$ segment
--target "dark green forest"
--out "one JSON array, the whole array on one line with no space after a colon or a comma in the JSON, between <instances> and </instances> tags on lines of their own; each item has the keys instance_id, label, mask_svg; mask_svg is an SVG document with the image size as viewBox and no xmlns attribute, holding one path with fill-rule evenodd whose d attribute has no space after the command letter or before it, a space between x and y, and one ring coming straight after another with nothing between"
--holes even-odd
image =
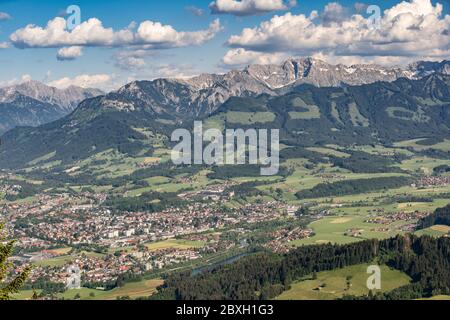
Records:
<instances>
[{"instance_id":1,"label":"dark green forest","mask_svg":"<svg viewBox=\"0 0 450 320\"><path fill-rule=\"evenodd\" d=\"M379 177L381 178L363 179L352 180L333 182L335 183L326 183L320 184L311 189L303 190L296 193L297 198L302 199L315 198L333 196L339 196L357 194L365 193L370 191L383 190L387 190L392 188L396 188L407 185L412 182L410 178L406 177Z\"/></svg>"},{"instance_id":2,"label":"dark green forest","mask_svg":"<svg viewBox=\"0 0 450 320\"><path fill-rule=\"evenodd\" d=\"M417 228L419 230L424 229L430 227L434 225L445 225L450 226L450 205L446 206L447 207L437 209L434 213L430 215L419 220Z\"/></svg>"}]
</instances>

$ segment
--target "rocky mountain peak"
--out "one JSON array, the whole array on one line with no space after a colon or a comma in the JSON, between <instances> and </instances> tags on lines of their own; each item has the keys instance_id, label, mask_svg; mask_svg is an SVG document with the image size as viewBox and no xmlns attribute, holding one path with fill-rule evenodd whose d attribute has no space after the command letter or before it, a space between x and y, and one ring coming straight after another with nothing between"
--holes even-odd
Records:
<instances>
[{"instance_id":1,"label":"rocky mountain peak","mask_svg":"<svg viewBox=\"0 0 450 320\"><path fill-rule=\"evenodd\" d=\"M408 65L406 69L416 78L422 78L434 73L439 73L443 74L448 75L450 74L450 60L445 60L440 62L424 61L418 61Z\"/></svg>"},{"instance_id":2,"label":"rocky mountain peak","mask_svg":"<svg viewBox=\"0 0 450 320\"><path fill-rule=\"evenodd\" d=\"M258 64L250 65L242 70L233 70L223 74L203 74L187 79L158 79L151 81L139 81L128 84L114 93L108 95L101 101L104 107L130 111L135 110L146 110L161 115L168 115L172 117L200 116L210 114L231 97L253 97L263 94L274 96L286 93L303 84L309 84L319 87L334 87L369 84L380 81L392 82L400 78L419 79L426 74L445 70L446 64L440 64L420 62L405 69L397 67L385 67L372 64L357 64L349 66L342 64L333 65L322 60L310 57L304 58L290 58L278 65L262 65Z\"/></svg>"},{"instance_id":3,"label":"rocky mountain peak","mask_svg":"<svg viewBox=\"0 0 450 320\"><path fill-rule=\"evenodd\" d=\"M59 89L34 80L30 80L19 84L3 88L0 88L0 99L4 102L10 102L14 100L14 93L18 93L42 102L58 106L62 109L69 111L73 110L80 102L87 98L89 98L103 94L103 92L97 89L87 88L83 88L75 86L71 86L65 89Z\"/></svg>"}]
</instances>

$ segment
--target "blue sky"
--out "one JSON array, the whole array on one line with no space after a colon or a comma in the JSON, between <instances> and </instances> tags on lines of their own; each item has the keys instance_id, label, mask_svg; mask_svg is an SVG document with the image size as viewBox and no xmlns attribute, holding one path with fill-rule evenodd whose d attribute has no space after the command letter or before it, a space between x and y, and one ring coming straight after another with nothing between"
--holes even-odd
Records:
<instances>
[{"instance_id":1,"label":"blue sky","mask_svg":"<svg viewBox=\"0 0 450 320\"><path fill-rule=\"evenodd\" d=\"M212 0L175 0L171 1L115 0L78 1L44 0L0 0L0 48L0 85L6 85L30 78L62 87L70 82L81 85L91 84L110 90L132 80L172 76L188 76L204 72L224 72L229 69L241 67L247 63L281 62L285 57L313 55L336 62L373 62L389 64L407 63L419 58L439 60L448 57L449 19L449 0L410 0L417 6L409 8L412 18L403 18L415 28L405 25L405 32L398 30L403 24L371 36L380 43L375 49L373 40L365 41L361 37L366 35L366 31L361 30L356 33L345 23L353 21L351 16L358 14L367 19L370 15L363 9L358 10L355 4L365 9L366 5L378 5L382 12L388 10L405 14L403 9L392 10L401 1L391 0L373 0L369 2L342 0L326 8L332 1L272 1L285 7L281 10L275 9L252 13L252 7L245 13L226 9L220 14L214 14L209 7ZM44 29L48 21L61 17L69 5L78 5L81 10L81 22L96 18L101 21L103 27L118 31L127 28L133 20L137 26L133 29L136 34L141 23L145 21L159 22L177 31L181 40L162 46L154 43L155 34L148 27L145 40L122 41L111 46L104 44L103 40L91 39L87 45L71 40L65 41L74 35L69 34L62 40L55 41L32 37L32 29L27 30L12 40L11 35L31 24ZM329 30L344 35L349 34L360 41L355 45L347 40L337 41L331 47L325 35L321 41L304 37L305 23L315 23L309 30L318 33ZM76 54L68 54L67 58L58 60L56 56L60 48L77 47ZM211 35L205 38L189 36L183 38L183 34L200 30L210 30ZM284 16L283 25L277 32L271 29L278 22L270 20L276 15ZM436 44L414 44L413 36L424 40L429 34ZM423 6L431 10L428 14L432 16L429 23L419 12ZM211 25L216 19L220 19L220 30L215 30ZM245 38L242 33L245 27L254 30ZM390 47L381 46L384 35ZM444 7L438 14L438 2ZM234 0L217 0L236 4ZM415 35L407 33L417 27ZM306 22L299 18L301 15L310 20ZM287 35L284 30L292 31L293 35ZM254 4L259 0L244 0ZM262 23L271 25L264 29ZM94 75L105 76L90 79ZM390 25L387 19L383 24ZM231 42L231 36L237 37ZM315 10L318 14L310 14Z\"/></svg>"}]
</instances>

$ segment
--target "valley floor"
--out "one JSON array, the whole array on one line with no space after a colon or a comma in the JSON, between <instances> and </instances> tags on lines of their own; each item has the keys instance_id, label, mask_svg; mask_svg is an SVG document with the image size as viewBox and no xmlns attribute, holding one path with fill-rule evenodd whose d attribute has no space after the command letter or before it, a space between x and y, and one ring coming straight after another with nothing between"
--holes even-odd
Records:
<instances>
[{"instance_id":1,"label":"valley floor","mask_svg":"<svg viewBox=\"0 0 450 320\"><path fill-rule=\"evenodd\" d=\"M66 267L75 264L85 267L87 281L92 284L102 280L95 287L113 285L119 275L136 274L139 279L126 279L124 286L109 291L93 289L70 290L60 293L58 288L55 294L57 298L110 299L125 296L133 298L150 296L161 282L160 276L165 272L195 269L255 250L270 250L281 254L299 246L328 243L345 244L373 238L382 239L405 233L427 234L436 237L449 236L449 226L437 225L416 232L417 220L450 203L450 160L445 157L431 157L422 153L429 149L444 151L448 149L447 140L436 145L423 146L414 141L407 141L391 146L362 146L342 147L331 145L309 148L313 155L283 159L283 173L272 178L251 174L251 168L227 171L222 168L191 168L175 171L163 166L169 162L169 150L162 145L154 151L151 157L128 157L111 150L97 155L64 169L66 183L46 179L52 175L41 175L42 170L55 171L61 164L51 162L51 155L35 161L25 170L0 174L0 190L1 218L12 232L11 236L17 239L18 252L14 259L18 262L30 262L37 267L33 272L30 285L38 283L42 277L49 276L52 282L64 286ZM366 264L317 274L317 278L294 283L279 299L337 299L346 294L365 295ZM408 283L408 276L383 266L383 292ZM366 168L367 162L354 156L356 150L368 158L372 156L385 159L389 164L382 168ZM337 165L328 158L349 159L353 155L356 161L352 168ZM17 300L30 298L33 291L27 290L17 295ZM375 185L387 182L389 187Z\"/></svg>"}]
</instances>

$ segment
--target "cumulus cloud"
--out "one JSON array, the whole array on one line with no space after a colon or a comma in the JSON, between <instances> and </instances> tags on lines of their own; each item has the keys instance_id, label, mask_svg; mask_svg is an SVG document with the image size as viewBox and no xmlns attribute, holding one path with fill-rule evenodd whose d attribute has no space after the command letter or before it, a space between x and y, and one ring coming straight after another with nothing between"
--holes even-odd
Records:
<instances>
[{"instance_id":1,"label":"cumulus cloud","mask_svg":"<svg viewBox=\"0 0 450 320\"><path fill-rule=\"evenodd\" d=\"M0 42L0 49L5 49L9 48L9 43L5 42Z\"/></svg>"},{"instance_id":2,"label":"cumulus cloud","mask_svg":"<svg viewBox=\"0 0 450 320\"><path fill-rule=\"evenodd\" d=\"M341 56L337 56L332 53L317 52L311 55L314 58L325 61L332 64L356 65L359 64L374 64L384 66L404 66L411 63L411 56L361 56L355 55ZM424 60L442 60L431 57L428 57Z\"/></svg>"},{"instance_id":3,"label":"cumulus cloud","mask_svg":"<svg viewBox=\"0 0 450 320\"><path fill-rule=\"evenodd\" d=\"M130 43L144 46L146 48L157 48L167 48L182 47L200 45L214 38L215 35L222 30L219 19L216 19L210 24L209 29L191 32L182 32L176 31L171 25L163 25L159 22L145 21L141 23L135 35L135 41Z\"/></svg>"},{"instance_id":4,"label":"cumulus cloud","mask_svg":"<svg viewBox=\"0 0 450 320\"><path fill-rule=\"evenodd\" d=\"M229 50L222 59L221 63L223 67L228 68L240 68L252 64L263 64L261 65L270 64L278 64L286 60L290 55L283 53L263 53L261 52L249 51L241 48Z\"/></svg>"},{"instance_id":5,"label":"cumulus cloud","mask_svg":"<svg viewBox=\"0 0 450 320\"><path fill-rule=\"evenodd\" d=\"M336 2L332 2L332 3L327 4L324 9L322 16L322 21L324 25L328 26L332 24L333 23L337 23L339 24L345 21L348 17L348 10L340 4Z\"/></svg>"},{"instance_id":6,"label":"cumulus cloud","mask_svg":"<svg viewBox=\"0 0 450 320\"><path fill-rule=\"evenodd\" d=\"M47 85L55 87L61 89L67 88L71 86L76 86L84 88L99 88L107 86L111 81L112 77L106 74L97 74L91 75L87 74L83 74L77 76L73 78L66 77L48 82Z\"/></svg>"},{"instance_id":7,"label":"cumulus cloud","mask_svg":"<svg viewBox=\"0 0 450 320\"><path fill-rule=\"evenodd\" d=\"M249 51L267 53L288 53L292 55L313 55L319 52L324 55L338 57L384 57L384 61L402 60L399 57L408 57L411 61L418 57L434 59L447 58L450 54L450 39L448 35L450 28L450 15L443 15L443 7L440 3L432 4L431 0L413 0L409 2L404 1L383 12L379 28L374 28L370 19L356 13L343 19L329 19L325 24L323 20L323 12L321 22L316 21L317 15L306 16L302 14L296 15L290 13L280 16L275 16L270 20L262 22L258 27L245 29L238 35L231 36L227 42L228 47L239 48Z\"/></svg>"},{"instance_id":8,"label":"cumulus cloud","mask_svg":"<svg viewBox=\"0 0 450 320\"><path fill-rule=\"evenodd\" d=\"M73 53L78 49L72 49L75 47L121 47L138 46L144 49L165 49L182 47L200 45L212 39L222 28L218 19L212 22L208 28L204 30L194 31L178 31L169 25L164 25L159 22L148 21L144 21L137 26L133 21L127 28L116 31L111 28L105 28L100 20L96 18L92 18L82 23L69 32L66 27L66 20L60 17L56 17L48 22L46 26L42 27L30 24L23 28L16 30L10 37L10 41L15 47L23 49L28 48L50 48L73 47L69 50Z\"/></svg>"},{"instance_id":9,"label":"cumulus cloud","mask_svg":"<svg viewBox=\"0 0 450 320\"><path fill-rule=\"evenodd\" d=\"M8 80L0 81L0 87L7 87L23 83L33 80L32 79L31 75L27 74L23 74L20 78L15 78Z\"/></svg>"},{"instance_id":10,"label":"cumulus cloud","mask_svg":"<svg viewBox=\"0 0 450 320\"><path fill-rule=\"evenodd\" d=\"M32 79L31 75L27 74L23 75L22 74L21 81L22 82L28 82L32 80Z\"/></svg>"},{"instance_id":11,"label":"cumulus cloud","mask_svg":"<svg viewBox=\"0 0 450 320\"><path fill-rule=\"evenodd\" d=\"M67 61L73 60L83 55L83 48L79 46L73 46L71 47L64 47L58 50L57 55L57 59L60 61L64 61L69 60Z\"/></svg>"},{"instance_id":12,"label":"cumulus cloud","mask_svg":"<svg viewBox=\"0 0 450 320\"><path fill-rule=\"evenodd\" d=\"M122 51L114 55L115 65L120 68L124 70L135 70L140 69L146 66L145 58L149 56L153 55L153 53L146 50L142 50Z\"/></svg>"},{"instance_id":13,"label":"cumulus cloud","mask_svg":"<svg viewBox=\"0 0 450 320\"><path fill-rule=\"evenodd\" d=\"M8 20L12 18L11 17L8 13L4 12L0 12L0 21Z\"/></svg>"},{"instance_id":14,"label":"cumulus cloud","mask_svg":"<svg viewBox=\"0 0 450 320\"><path fill-rule=\"evenodd\" d=\"M178 65L170 64L163 64L156 67L152 69L152 78L171 78L184 79L192 77L199 74L199 72L196 68L191 65L187 64Z\"/></svg>"},{"instance_id":15,"label":"cumulus cloud","mask_svg":"<svg viewBox=\"0 0 450 320\"><path fill-rule=\"evenodd\" d=\"M286 10L296 5L296 0L285 1L283 0L221 0L216 0L210 3L209 8L211 9L211 13L216 14L231 14L237 16L246 16L257 15L266 13L274 11Z\"/></svg>"},{"instance_id":16,"label":"cumulus cloud","mask_svg":"<svg viewBox=\"0 0 450 320\"><path fill-rule=\"evenodd\" d=\"M120 77L115 79L116 87L135 81L144 80L150 80L162 78L166 78L187 79L202 73L197 67L191 64L187 64L183 63L179 64L165 63L160 63L158 64L149 64L148 67L134 70L135 72L131 73L126 77Z\"/></svg>"}]
</instances>

